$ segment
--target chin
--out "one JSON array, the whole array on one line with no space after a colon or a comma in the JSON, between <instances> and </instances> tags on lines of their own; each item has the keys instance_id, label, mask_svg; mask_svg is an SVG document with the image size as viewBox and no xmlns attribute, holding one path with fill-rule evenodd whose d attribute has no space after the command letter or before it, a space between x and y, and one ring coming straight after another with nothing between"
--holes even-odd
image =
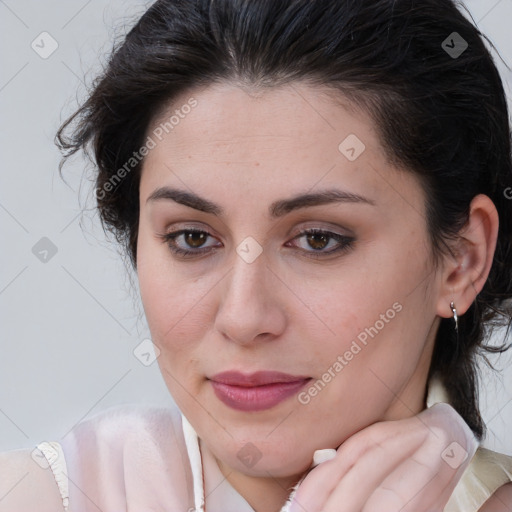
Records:
<instances>
[{"instance_id":1,"label":"chin","mask_svg":"<svg viewBox=\"0 0 512 512\"><path fill-rule=\"evenodd\" d=\"M310 468L314 450L301 452L296 448L301 444L284 446L282 441L275 444L269 443L267 439L264 446L262 446L263 442L257 442L236 443L236 446L229 448L227 452L229 454L228 458L224 458L223 462L232 468L248 476L268 478L270 476L277 478L283 478L302 474Z\"/></svg>"},{"instance_id":2,"label":"chin","mask_svg":"<svg viewBox=\"0 0 512 512\"><path fill-rule=\"evenodd\" d=\"M300 478L310 467L312 461L302 464L303 465L288 462L285 464L286 459L282 458L277 461L268 461L265 465L261 459L253 468L249 468L237 461L238 465L234 469L250 477L267 478L275 478L280 479L285 478L289 478L293 476Z\"/></svg>"}]
</instances>

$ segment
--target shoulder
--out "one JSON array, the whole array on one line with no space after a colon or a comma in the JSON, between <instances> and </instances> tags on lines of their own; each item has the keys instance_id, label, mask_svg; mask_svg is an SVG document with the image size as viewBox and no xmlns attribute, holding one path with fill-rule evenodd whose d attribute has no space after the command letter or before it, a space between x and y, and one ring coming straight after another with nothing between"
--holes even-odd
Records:
<instances>
[{"instance_id":1,"label":"shoulder","mask_svg":"<svg viewBox=\"0 0 512 512\"><path fill-rule=\"evenodd\" d=\"M478 512L509 512L512 508L512 456L494 451L481 446L476 452L470 464L462 478L464 485L464 489L470 494L476 496L479 507Z\"/></svg>"},{"instance_id":2,"label":"shoulder","mask_svg":"<svg viewBox=\"0 0 512 512\"><path fill-rule=\"evenodd\" d=\"M193 499L191 470L183 434L180 410L175 406L165 407L146 405L128 404L108 408L77 423L63 438L50 440L59 442L63 451L67 479L69 483L69 512L85 512L101 510L188 510ZM55 512L63 509L61 496L51 469L37 458L45 459L38 450L24 449L0 453L0 512Z\"/></svg>"},{"instance_id":3,"label":"shoulder","mask_svg":"<svg viewBox=\"0 0 512 512\"><path fill-rule=\"evenodd\" d=\"M69 433L73 437L83 442L92 441L118 446L134 438L146 437L173 436L178 437L182 430L181 421L181 413L176 406L165 407L140 404L124 404L110 407L91 416L75 425Z\"/></svg>"},{"instance_id":4,"label":"shoulder","mask_svg":"<svg viewBox=\"0 0 512 512\"><path fill-rule=\"evenodd\" d=\"M484 504L481 508L479 512L507 512L512 509L512 481L500 487Z\"/></svg>"},{"instance_id":5,"label":"shoulder","mask_svg":"<svg viewBox=\"0 0 512 512\"><path fill-rule=\"evenodd\" d=\"M75 505L70 511L86 509L87 503L81 503L85 496L96 496L95 506L123 510L130 506L143 506L148 509L163 507L173 510L180 509L189 501L189 491L192 487L191 472L181 421L181 413L175 405L168 407L137 404L128 404L108 408L78 423L60 442L65 456L69 479L81 492L74 492L70 486L70 503Z\"/></svg>"},{"instance_id":6,"label":"shoulder","mask_svg":"<svg viewBox=\"0 0 512 512\"><path fill-rule=\"evenodd\" d=\"M36 509L41 512L54 512L62 508L62 500L50 469L39 461L36 453L29 449L19 449L0 453L0 512L30 512Z\"/></svg>"},{"instance_id":7,"label":"shoulder","mask_svg":"<svg viewBox=\"0 0 512 512\"><path fill-rule=\"evenodd\" d=\"M160 451L162 455L174 450L180 451L184 444L181 413L176 406L165 407L140 404L125 404L110 407L78 422L60 441L67 459L71 465L80 462L95 465L109 464L113 465L117 463L119 458L125 460L135 453L147 452L151 447Z\"/></svg>"},{"instance_id":8,"label":"shoulder","mask_svg":"<svg viewBox=\"0 0 512 512\"><path fill-rule=\"evenodd\" d=\"M480 445L476 451L469 464L463 473L444 509L445 512L465 512L469 511L476 512L508 512L512 510L512 485L512 456L490 450Z\"/></svg>"},{"instance_id":9,"label":"shoulder","mask_svg":"<svg viewBox=\"0 0 512 512\"><path fill-rule=\"evenodd\" d=\"M82 459L90 463L102 463L108 461L115 464L115 457L125 456L127 451L135 450L144 446L148 443L169 445L169 443L180 444L180 436L182 432L180 411L175 407L168 408L138 404L127 404L114 406L101 411L77 423L60 441L67 459L71 464Z\"/></svg>"}]
</instances>

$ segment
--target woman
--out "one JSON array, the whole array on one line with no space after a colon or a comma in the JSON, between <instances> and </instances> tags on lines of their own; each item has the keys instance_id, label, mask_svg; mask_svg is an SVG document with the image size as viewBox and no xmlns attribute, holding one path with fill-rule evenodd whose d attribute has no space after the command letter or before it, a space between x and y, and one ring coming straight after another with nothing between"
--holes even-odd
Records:
<instances>
[{"instance_id":1,"label":"woman","mask_svg":"<svg viewBox=\"0 0 512 512\"><path fill-rule=\"evenodd\" d=\"M33 471L26 452L3 455L4 495L17 485L14 469L31 474L31 491L13 493L9 510L64 506L71 512L94 510L318 511L403 510L491 511L512 509L512 458L475 447L485 431L478 409L475 357L495 324L510 325L512 205L506 193L512 187L509 117L501 80L477 29L447 0L316 1L168 0L154 3L118 47L86 103L59 131L58 142L67 155L89 147L98 167L96 194L102 221L125 246L138 277L144 307L162 375L179 409L116 409L84 421L59 443L38 445L51 471Z\"/></svg>"}]
</instances>

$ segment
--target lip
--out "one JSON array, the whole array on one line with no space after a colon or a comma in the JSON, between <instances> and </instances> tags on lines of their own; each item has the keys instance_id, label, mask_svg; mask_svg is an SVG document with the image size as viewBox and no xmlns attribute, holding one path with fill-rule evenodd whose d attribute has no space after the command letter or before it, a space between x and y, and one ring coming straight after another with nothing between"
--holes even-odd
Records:
<instances>
[{"instance_id":1,"label":"lip","mask_svg":"<svg viewBox=\"0 0 512 512\"><path fill-rule=\"evenodd\" d=\"M234 409L244 411L259 411L269 409L293 395L312 378L305 376L298 376L272 371L261 371L250 374L246 374L236 371L228 371L214 375L209 379L216 395L223 403Z\"/></svg>"}]
</instances>

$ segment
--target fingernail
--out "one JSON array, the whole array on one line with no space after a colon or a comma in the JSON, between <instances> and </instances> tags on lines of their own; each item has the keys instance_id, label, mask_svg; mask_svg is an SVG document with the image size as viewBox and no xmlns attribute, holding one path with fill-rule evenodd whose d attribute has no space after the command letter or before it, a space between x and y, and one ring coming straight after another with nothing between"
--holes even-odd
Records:
<instances>
[{"instance_id":1,"label":"fingernail","mask_svg":"<svg viewBox=\"0 0 512 512\"><path fill-rule=\"evenodd\" d=\"M313 462L312 467L314 467L318 465L323 462L333 459L336 455L336 453L337 453L335 449L321 449L315 451L313 457Z\"/></svg>"}]
</instances>

